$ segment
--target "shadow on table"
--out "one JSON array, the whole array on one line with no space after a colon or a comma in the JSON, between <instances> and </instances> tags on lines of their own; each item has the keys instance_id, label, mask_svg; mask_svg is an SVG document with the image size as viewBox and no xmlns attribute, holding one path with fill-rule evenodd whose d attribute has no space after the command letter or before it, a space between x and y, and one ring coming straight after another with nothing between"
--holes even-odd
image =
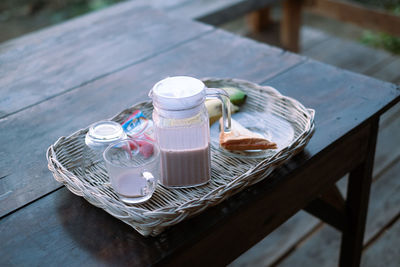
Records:
<instances>
[{"instance_id":1,"label":"shadow on table","mask_svg":"<svg viewBox=\"0 0 400 267\"><path fill-rule=\"evenodd\" d=\"M272 176L244 190L239 194L231 197L229 202L224 202L203 212L203 216L181 222L177 227L170 228L158 236L145 238L138 233L134 229L100 209L93 206L81 197L76 196L64 189L59 190L62 196L57 198L58 218L68 236L61 238L68 243L68 239L72 239L74 246L73 257L69 257L71 264L93 263L102 264L125 264L146 265L156 262L167 255L167 251L178 251L189 244L191 240L195 240L195 235L207 233L208 229L239 209L245 203L258 196L257 191L261 188L265 191L273 190L273 186L281 177L305 162L309 155L305 152L301 152L289 162L274 172ZM192 230L196 228L196 233Z\"/></svg>"}]
</instances>

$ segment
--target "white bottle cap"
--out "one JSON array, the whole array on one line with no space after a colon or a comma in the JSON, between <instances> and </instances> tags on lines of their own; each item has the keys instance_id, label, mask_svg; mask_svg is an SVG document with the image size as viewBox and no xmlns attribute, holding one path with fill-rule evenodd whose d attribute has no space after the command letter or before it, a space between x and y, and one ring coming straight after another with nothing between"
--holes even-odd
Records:
<instances>
[{"instance_id":1,"label":"white bottle cap","mask_svg":"<svg viewBox=\"0 0 400 267\"><path fill-rule=\"evenodd\" d=\"M119 140L127 138L127 136L123 130L122 126L116 122L112 121L100 121L91 125L85 137L85 141L86 145L87 145L93 149L103 149L108 145Z\"/></svg>"},{"instance_id":2,"label":"white bottle cap","mask_svg":"<svg viewBox=\"0 0 400 267\"><path fill-rule=\"evenodd\" d=\"M160 115L173 118L185 118L193 116L199 112L201 108L200 104L204 103L206 93L205 92L205 84L198 79L186 76L176 76L164 79L155 84L149 95L153 100L153 105L157 108Z\"/></svg>"}]
</instances>

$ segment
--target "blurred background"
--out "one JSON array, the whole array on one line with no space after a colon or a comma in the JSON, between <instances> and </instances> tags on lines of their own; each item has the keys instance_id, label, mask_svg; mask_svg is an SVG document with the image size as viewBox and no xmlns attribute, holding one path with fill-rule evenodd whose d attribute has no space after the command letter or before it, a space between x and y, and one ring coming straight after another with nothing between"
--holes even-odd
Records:
<instances>
[{"instance_id":1,"label":"blurred background","mask_svg":"<svg viewBox=\"0 0 400 267\"><path fill-rule=\"evenodd\" d=\"M101 9L124 0L0 0L0 42L17 37L26 33L37 30L44 27L55 24L86 13Z\"/></svg>"},{"instance_id":2,"label":"blurred background","mask_svg":"<svg viewBox=\"0 0 400 267\"><path fill-rule=\"evenodd\" d=\"M125 0L2 0L0 3L0 42L17 37L23 34L51 25L58 23L83 14L98 10ZM400 38L383 32L376 32L361 28L346 25L344 29L341 23L328 18L315 15L306 9L303 15L303 24L306 26L311 26L344 38L348 38L369 46L381 48L396 54L400 54ZM400 0L354 0L354 2L369 6L369 7L384 10L396 15L400 15ZM239 18L239 20L228 25L227 29L239 33L247 35L249 30L245 28L246 24ZM279 16L279 4L273 9L275 10L274 17L276 20ZM263 39L278 45L273 39Z\"/></svg>"}]
</instances>

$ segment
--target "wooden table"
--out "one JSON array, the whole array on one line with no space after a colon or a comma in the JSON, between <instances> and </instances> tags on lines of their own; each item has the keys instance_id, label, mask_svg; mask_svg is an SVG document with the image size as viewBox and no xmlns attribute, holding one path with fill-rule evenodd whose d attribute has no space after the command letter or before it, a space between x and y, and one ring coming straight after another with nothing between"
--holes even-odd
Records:
<instances>
[{"instance_id":1,"label":"wooden table","mask_svg":"<svg viewBox=\"0 0 400 267\"><path fill-rule=\"evenodd\" d=\"M371 173L379 116L400 100L400 89L394 85L349 72L231 34L200 23L168 17L161 12L141 5L127 7L122 4L4 43L0 45L0 235L0 266L25 265L138 265L164 264L219 265L227 264L303 208L317 215L343 232L340 264L355 266L359 264L371 178ZM96 121L109 117L135 103L146 99L149 88L157 81L169 75L189 75L197 77L234 77L273 86L282 93L298 99L306 106L316 110L316 132L304 151L266 179L196 217L178 224L155 238L144 238L128 226L73 194L54 180L48 170L45 155L46 148L62 135L67 135ZM350 174L346 203L342 202L333 185L346 173Z\"/></svg>"}]
</instances>

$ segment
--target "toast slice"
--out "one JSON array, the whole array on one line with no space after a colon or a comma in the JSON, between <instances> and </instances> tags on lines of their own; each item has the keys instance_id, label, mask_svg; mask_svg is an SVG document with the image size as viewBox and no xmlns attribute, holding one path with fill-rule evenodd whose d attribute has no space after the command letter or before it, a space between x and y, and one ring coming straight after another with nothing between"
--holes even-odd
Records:
<instances>
[{"instance_id":1,"label":"toast slice","mask_svg":"<svg viewBox=\"0 0 400 267\"><path fill-rule=\"evenodd\" d=\"M277 144L265 139L262 135L252 132L233 119L231 119L231 131L226 134L223 130L223 123L222 118L219 120L220 126L220 130L221 128L219 139L221 147L222 147L228 150L239 150L243 151L244 150L273 149L277 149Z\"/></svg>"}]
</instances>

